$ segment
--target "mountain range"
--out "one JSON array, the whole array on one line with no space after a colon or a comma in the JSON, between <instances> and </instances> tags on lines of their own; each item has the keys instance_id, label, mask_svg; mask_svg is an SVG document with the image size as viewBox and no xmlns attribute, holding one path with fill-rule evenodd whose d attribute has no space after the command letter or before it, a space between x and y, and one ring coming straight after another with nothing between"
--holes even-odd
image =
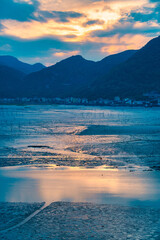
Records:
<instances>
[{"instance_id":1,"label":"mountain range","mask_svg":"<svg viewBox=\"0 0 160 240\"><path fill-rule=\"evenodd\" d=\"M136 52L131 50L132 51L126 51L122 53L107 57L101 61L97 62L89 61L78 55L77 56L73 56L62 61L50 67L44 69L38 72L32 73L24 78L24 86L25 94L31 97L35 96L35 92L38 97L42 96L47 97L65 97L76 96L80 89L88 87L97 79L105 74L112 68L118 64L122 63L134 54Z\"/></svg>"},{"instance_id":2,"label":"mountain range","mask_svg":"<svg viewBox=\"0 0 160 240\"><path fill-rule=\"evenodd\" d=\"M79 55L70 57L59 62L49 67L46 67L39 63L32 65L24 63L13 57L9 56L0 56L0 98L7 97L72 97L85 97L91 99L103 98L112 99L116 96L123 97L121 98L128 97L138 99L143 98L143 94L147 92L154 91L160 92L160 37L158 37L153 39L142 48L139 50L128 50L117 54L111 55L97 62L87 60L80 56Z\"/></svg>"}]
</instances>

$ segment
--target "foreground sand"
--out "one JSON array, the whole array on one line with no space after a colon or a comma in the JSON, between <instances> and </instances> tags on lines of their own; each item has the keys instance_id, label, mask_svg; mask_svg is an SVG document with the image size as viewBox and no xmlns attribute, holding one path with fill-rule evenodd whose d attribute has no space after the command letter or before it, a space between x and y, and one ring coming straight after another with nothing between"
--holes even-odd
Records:
<instances>
[{"instance_id":1,"label":"foreground sand","mask_svg":"<svg viewBox=\"0 0 160 240\"><path fill-rule=\"evenodd\" d=\"M111 240L109 239L124 240L128 239L137 240L146 240L160 239L160 210L147 208L124 207L113 205L103 205L87 203L78 203L54 202L43 210L22 226L5 233L0 232L0 239L11 240L26 240L35 239L39 240L48 239L56 240L71 239L94 239L96 240L103 239ZM18 222L16 221L21 221L29 214L37 209L37 207L41 207L41 204L25 204L21 203L17 204L4 203L0 205L0 215L1 213L0 222L1 230L6 229L10 226ZM3 213L3 219L2 216L2 211Z\"/></svg>"}]
</instances>

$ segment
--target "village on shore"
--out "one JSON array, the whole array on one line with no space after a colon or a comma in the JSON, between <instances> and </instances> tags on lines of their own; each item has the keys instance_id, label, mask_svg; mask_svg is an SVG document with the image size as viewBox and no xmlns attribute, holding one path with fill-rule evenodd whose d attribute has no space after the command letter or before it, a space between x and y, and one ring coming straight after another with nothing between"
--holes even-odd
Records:
<instances>
[{"instance_id":1,"label":"village on shore","mask_svg":"<svg viewBox=\"0 0 160 240\"><path fill-rule=\"evenodd\" d=\"M29 98L31 97L26 97L18 98L20 97L14 98L0 98L0 104L56 104L73 105L77 105L96 106L135 106L154 107L160 107L160 94L155 92L152 92L144 94L143 95L144 100L136 100L129 98L124 98L122 99L118 96L114 97L113 101L108 99L99 98L95 100L90 100L86 98L80 98L70 97L66 98L54 97L56 98L37 97Z\"/></svg>"}]
</instances>

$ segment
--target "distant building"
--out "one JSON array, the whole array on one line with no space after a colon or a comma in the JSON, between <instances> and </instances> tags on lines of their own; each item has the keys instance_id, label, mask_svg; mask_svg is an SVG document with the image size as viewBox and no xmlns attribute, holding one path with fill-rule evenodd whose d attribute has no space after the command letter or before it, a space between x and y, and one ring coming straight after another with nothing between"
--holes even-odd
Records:
<instances>
[{"instance_id":1,"label":"distant building","mask_svg":"<svg viewBox=\"0 0 160 240\"><path fill-rule=\"evenodd\" d=\"M133 104L133 100L128 98L124 98L126 99L123 99L123 103L128 105L132 105Z\"/></svg>"}]
</instances>

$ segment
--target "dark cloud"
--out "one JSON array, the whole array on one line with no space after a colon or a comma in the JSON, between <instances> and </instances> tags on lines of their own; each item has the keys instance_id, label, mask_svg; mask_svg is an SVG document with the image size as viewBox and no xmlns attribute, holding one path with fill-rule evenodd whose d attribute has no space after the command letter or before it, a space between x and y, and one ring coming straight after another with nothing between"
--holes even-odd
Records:
<instances>
[{"instance_id":1,"label":"dark cloud","mask_svg":"<svg viewBox=\"0 0 160 240\"><path fill-rule=\"evenodd\" d=\"M126 23L121 22L117 24L113 26L114 27L110 30L100 30L92 32L92 36L95 37L100 37L98 38L107 37L111 37L117 34L121 37L127 34L131 34L135 35L136 34L140 34L147 35L153 37L151 36L159 35L160 31L160 27L146 26L148 27L144 26L137 28L135 27L133 22L124 22Z\"/></svg>"},{"instance_id":2,"label":"dark cloud","mask_svg":"<svg viewBox=\"0 0 160 240\"><path fill-rule=\"evenodd\" d=\"M58 22L68 22L72 19L79 18L85 15L82 14L77 12L71 11L49 11L51 12L47 11L40 11L36 14L38 15L37 20L42 21L47 21L49 19L53 19L57 21Z\"/></svg>"},{"instance_id":3,"label":"dark cloud","mask_svg":"<svg viewBox=\"0 0 160 240\"><path fill-rule=\"evenodd\" d=\"M1 31L4 27L0 22L0 33Z\"/></svg>"},{"instance_id":4,"label":"dark cloud","mask_svg":"<svg viewBox=\"0 0 160 240\"><path fill-rule=\"evenodd\" d=\"M32 4L28 4L27 2L14 2L14 0L0 0L0 19L11 19L21 21L27 21L34 20L32 19L42 22L48 21L46 20L50 19L54 19L58 22L68 22L71 20L69 19L79 18L83 16L83 14L77 12L71 11L40 11L38 10L39 6L39 1L37 0L32 0Z\"/></svg>"},{"instance_id":5,"label":"dark cloud","mask_svg":"<svg viewBox=\"0 0 160 240\"><path fill-rule=\"evenodd\" d=\"M54 19L58 22L68 22L71 20L69 19L79 18L83 16L83 14L77 12L71 11L39 11L38 9L40 4L38 0L32 0L32 4L28 4L27 2L14 2L14 0L0 0L0 19L11 19L21 21L29 21L33 19L39 21L44 22L48 20L49 19Z\"/></svg>"},{"instance_id":6,"label":"dark cloud","mask_svg":"<svg viewBox=\"0 0 160 240\"><path fill-rule=\"evenodd\" d=\"M160 0L150 0L151 3L160 3Z\"/></svg>"},{"instance_id":7,"label":"dark cloud","mask_svg":"<svg viewBox=\"0 0 160 240\"><path fill-rule=\"evenodd\" d=\"M12 53L14 56L21 57L30 57L30 58L34 57L34 58L43 56L47 56L49 52L51 49L55 49L69 51L77 50L78 44L76 43L70 43L64 42L60 40L49 36L47 37L34 40L33 39L29 40L21 40L21 39L8 36L0 36L0 46L7 45L13 46L12 47Z\"/></svg>"},{"instance_id":8,"label":"dark cloud","mask_svg":"<svg viewBox=\"0 0 160 240\"><path fill-rule=\"evenodd\" d=\"M32 18L33 16L33 14L37 8L39 4L38 1L34 0L32 5L25 2L15 2L12 0L0 0L0 19L12 19L20 21L26 21Z\"/></svg>"},{"instance_id":9,"label":"dark cloud","mask_svg":"<svg viewBox=\"0 0 160 240\"><path fill-rule=\"evenodd\" d=\"M100 20L96 19L98 20L89 20L82 25L85 26L96 25L100 25L104 24L104 21Z\"/></svg>"},{"instance_id":10,"label":"dark cloud","mask_svg":"<svg viewBox=\"0 0 160 240\"><path fill-rule=\"evenodd\" d=\"M135 21L145 22L152 21L160 22L160 4L158 4L153 8L145 8L141 11L130 11L132 12L128 15L128 19Z\"/></svg>"}]
</instances>

